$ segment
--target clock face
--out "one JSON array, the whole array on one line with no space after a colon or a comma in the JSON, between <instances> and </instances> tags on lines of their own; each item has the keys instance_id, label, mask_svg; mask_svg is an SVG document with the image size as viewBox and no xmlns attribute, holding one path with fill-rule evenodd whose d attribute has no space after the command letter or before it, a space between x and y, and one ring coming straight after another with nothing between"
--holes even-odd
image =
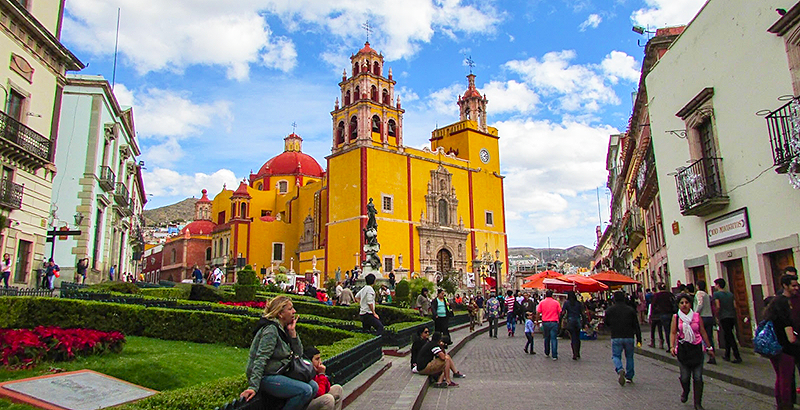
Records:
<instances>
[{"instance_id":1,"label":"clock face","mask_svg":"<svg viewBox=\"0 0 800 410\"><path fill-rule=\"evenodd\" d=\"M490 155L487 149L483 148L484 149L481 149L479 153L480 159L483 163L488 163L490 160Z\"/></svg>"}]
</instances>

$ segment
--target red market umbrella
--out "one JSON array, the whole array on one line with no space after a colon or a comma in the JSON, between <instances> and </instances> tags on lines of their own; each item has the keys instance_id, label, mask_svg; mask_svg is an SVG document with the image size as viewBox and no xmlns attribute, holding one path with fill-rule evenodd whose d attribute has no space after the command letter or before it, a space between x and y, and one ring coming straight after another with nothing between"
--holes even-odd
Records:
<instances>
[{"instance_id":1,"label":"red market umbrella","mask_svg":"<svg viewBox=\"0 0 800 410\"><path fill-rule=\"evenodd\" d=\"M535 274L527 276L528 277L523 278L524 281L529 281L546 278L554 278L562 275L563 274L550 270L544 270L546 271L539 272Z\"/></svg>"},{"instance_id":2,"label":"red market umbrella","mask_svg":"<svg viewBox=\"0 0 800 410\"><path fill-rule=\"evenodd\" d=\"M567 275L556 278L563 281L571 282L575 284L576 291L581 292L585 292L590 293L603 291L608 290L608 286L592 278L580 275Z\"/></svg>"},{"instance_id":3,"label":"red market umbrella","mask_svg":"<svg viewBox=\"0 0 800 410\"><path fill-rule=\"evenodd\" d=\"M637 284L642 284L634 279L614 271L603 271L590 276L590 278L594 279L609 286L626 285Z\"/></svg>"},{"instance_id":4,"label":"red market umbrella","mask_svg":"<svg viewBox=\"0 0 800 410\"><path fill-rule=\"evenodd\" d=\"M542 287L560 292L564 292L572 290L575 290L575 284L571 282L558 279L554 278L545 278L542 282Z\"/></svg>"}]
</instances>

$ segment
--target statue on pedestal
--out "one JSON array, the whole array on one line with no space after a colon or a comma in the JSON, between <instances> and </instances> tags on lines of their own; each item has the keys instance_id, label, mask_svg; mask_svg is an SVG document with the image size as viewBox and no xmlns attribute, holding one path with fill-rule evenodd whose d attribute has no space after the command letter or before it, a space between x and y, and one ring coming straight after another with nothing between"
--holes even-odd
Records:
<instances>
[{"instance_id":1,"label":"statue on pedestal","mask_svg":"<svg viewBox=\"0 0 800 410\"><path fill-rule=\"evenodd\" d=\"M379 276L379 272L381 265L380 259L377 255L380 249L380 245L377 239L377 226L376 217L377 211L374 205L372 197L370 198L366 208L367 208L368 218L366 226L364 229L365 243L363 247L365 257L365 261L361 264L364 268L364 274L373 273Z\"/></svg>"}]
</instances>

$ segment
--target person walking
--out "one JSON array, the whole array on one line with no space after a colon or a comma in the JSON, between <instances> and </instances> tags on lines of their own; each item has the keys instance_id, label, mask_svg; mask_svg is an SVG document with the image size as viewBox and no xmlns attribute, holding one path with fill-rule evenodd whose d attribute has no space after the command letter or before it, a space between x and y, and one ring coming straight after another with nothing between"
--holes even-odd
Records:
<instances>
[{"instance_id":1,"label":"person walking","mask_svg":"<svg viewBox=\"0 0 800 410\"><path fill-rule=\"evenodd\" d=\"M712 311L711 304L711 297L706 291L706 283L703 279L697 282L697 290L694 299L694 311L700 315L704 329L708 337L710 343L709 346L713 349L714 348L713 329L715 322ZM714 356L710 356L707 363L710 364L716 364L716 360Z\"/></svg>"},{"instance_id":2,"label":"person walking","mask_svg":"<svg viewBox=\"0 0 800 410\"><path fill-rule=\"evenodd\" d=\"M203 282L203 275L197 264L195 264L194 267L192 274L193 278L193 282L196 284L202 284Z\"/></svg>"},{"instance_id":3,"label":"person walking","mask_svg":"<svg viewBox=\"0 0 800 410\"><path fill-rule=\"evenodd\" d=\"M5 253L0 263L0 274L2 275L2 279L4 283L4 287L7 289L9 286L9 280L11 275L12 267L12 263L11 258L9 253Z\"/></svg>"},{"instance_id":4,"label":"person walking","mask_svg":"<svg viewBox=\"0 0 800 410\"><path fill-rule=\"evenodd\" d=\"M471 298L467 306L470 322L470 332L473 332L476 324L478 323L478 315L479 309L475 298Z\"/></svg>"},{"instance_id":5,"label":"person walking","mask_svg":"<svg viewBox=\"0 0 800 410\"><path fill-rule=\"evenodd\" d=\"M484 317L483 318L484 308L484 303L485 301L481 293L479 292L475 298L477 306L478 306L478 321L479 325L482 325Z\"/></svg>"},{"instance_id":6,"label":"person walking","mask_svg":"<svg viewBox=\"0 0 800 410\"><path fill-rule=\"evenodd\" d=\"M702 319L699 313L692 311L692 296L687 293L678 296L678 312L673 318L671 323L670 338L672 347L671 354L677 358L680 366L680 381L682 388L681 403L687 402L690 388L690 379L693 380L693 402L695 410L702 410L703 380L702 376L704 359L702 343L705 343L705 349L709 356L714 357L714 351L710 344L709 338L702 323Z\"/></svg>"},{"instance_id":7,"label":"person walking","mask_svg":"<svg viewBox=\"0 0 800 410\"><path fill-rule=\"evenodd\" d=\"M428 294L429 290L427 288L423 287L420 294L416 300L416 306L421 316L426 317L430 317L432 313L431 312L431 302Z\"/></svg>"},{"instance_id":8,"label":"person walking","mask_svg":"<svg viewBox=\"0 0 800 410\"><path fill-rule=\"evenodd\" d=\"M722 328L725 344L725 352L722 358L726 361L730 361L730 355L732 349L734 358L733 363L741 363L742 361L736 340L734 334L736 327L736 313L734 303L734 297L732 293L726 290L726 280L719 278L714 281L716 288L713 297L717 313L717 320Z\"/></svg>"},{"instance_id":9,"label":"person walking","mask_svg":"<svg viewBox=\"0 0 800 410\"><path fill-rule=\"evenodd\" d=\"M542 330L544 338L544 351L546 357L549 357L552 350L552 360L558 360L558 341L557 337L559 320L561 313L561 306L557 301L553 299L553 290L547 290L545 294L545 299L540 302L537 307L537 321L541 321L542 325Z\"/></svg>"},{"instance_id":10,"label":"person walking","mask_svg":"<svg viewBox=\"0 0 800 410\"><path fill-rule=\"evenodd\" d=\"M501 313L501 309L500 304L493 290L490 297L485 302L486 306L485 310L486 312L486 316L488 319L489 332L489 337L492 338L492 337L497 338L497 331L498 319Z\"/></svg>"},{"instance_id":11,"label":"person walking","mask_svg":"<svg viewBox=\"0 0 800 410\"><path fill-rule=\"evenodd\" d=\"M77 267L76 266L77 274L75 280L76 283L85 284L89 263L89 257L78 260Z\"/></svg>"},{"instance_id":12,"label":"person walking","mask_svg":"<svg viewBox=\"0 0 800 410\"><path fill-rule=\"evenodd\" d=\"M109 279L110 281L114 281L115 274L116 269L116 265L112 265L109 269Z\"/></svg>"},{"instance_id":13,"label":"person walking","mask_svg":"<svg viewBox=\"0 0 800 410\"><path fill-rule=\"evenodd\" d=\"M442 289L438 289L436 298L431 301L431 310L434 322L434 330L442 333L446 344L451 344L452 342L449 330L449 317L452 313L449 303L445 296L445 291Z\"/></svg>"},{"instance_id":14,"label":"person walking","mask_svg":"<svg viewBox=\"0 0 800 410\"><path fill-rule=\"evenodd\" d=\"M355 295L355 301L359 303L360 305L359 313L363 330L367 331L371 328L375 328L378 336L382 336L384 332L384 327L380 320L380 316L376 313L375 304L375 292L372 286L376 279L375 275L370 273L365 278L366 285Z\"/></svg>"},{"instance_id":15,"label":"person walking","mask_svg":"<svg viewBox=\"0 0 800 410\"><path fill-rule=\"evenodd\" d=\"M765 309L764 315L765 320L772 321L775 335L782 348L781 353L770 358L776 377L774 391L778 410L792 409L796 399L796 385L794 375L795 362L800 355L800 348L792 324L792 314L793 306L791 302L799 293L798 276L784 270L785 274L782 275L780 281L783 293L772 298Z\"/></svg>"},{"instance_id":16,"label":"person walking","mask_svg":"<svg viewBox=\"0 0 800 410\"><path fill-rule=\"evenodd\" d=\"M525 334L527 341L524 349L525 353L533 355L537 353L534 350L534 340L533 335L534 331L533 312L525 312L526 316L525 329Z\"/></svg>"},{"instance_id":17,"label":"person walking","mask_svg":"<svg viewBox=\"0 0 800 410\"><path fill-rule=\"evenodd\" d=\"M674 295L667 290L665 283L661 282L657 284L659 291L653 296L652 307L652 315L655 323L652 325L658 328L660 341L659 348L664 350L664 336L666 336L667 348L666 350L669 351L670 345L668 330L671 322L671 318L674 312ZM651 328L651 347L654 347L654 332Z\"/></svg>"},{"instance_id":18,"label":"person walking","mask_svg":"<svg viewBox=\"0 0 800 410\"><path fill-rule=\"evenodd\" d=\"M277 373L280 368L288 363L292 354L302 356L303 352L302 343L296 331L297 316L291 300L288 296L281 295L270 300L264 310L263 317L259 320L255 334L249 350L249 358L246 370L248 387L239 395L249 401L261 390L272 396L285 399L284 410L303 410L313 398L318 389L317 383L313 380L307 383Z\"/></svg>"},{"instance_id":19,"label":"person walking","mask_svg":"<svg viewBox=\"0 0 800 410\"><path fill-rule=\"evenodd\" d=\"M571 360L576 360L580 359L580 351L581 347L580 332L585 325L586 321L585 316L585 308L582 302L578 301L575 291L567 291L567 298L562 307L562 317L566 317L567 321L567 327L566 329L569 333L573 355Z\"/></svg>"},{"instance_id":20,"label":"person walking","mask_svg":"<svg viewBox=\"0 0 800 410\"><path fill-rule=\"evenodd\" d=\"M56 278L60 276L60 270L59 266L55 264L53 258L50 258L48 261L45 273L47 282L47 287L50 291L54 291L54 283Z\"/></svg>"},{"instance_id":21,"label":"person walking","mask_svg":"<svg viewBox=\"0 0 800 410\"><path fill-rule=\"evenodd\" d=\"M641 346L642 338L637 312L631 307L626 302L625 294L621 291L616 291L613 296L614 304L606 310L604 318L604 323L611 331L612 360L618 377L618 382L622 387L627 383L632 383L635 374L634 357L634 336L637 343ZM623 351L625 355L625 367L623 367L622 358Z\"/></svg>"},{"instance_id":22,"label":"person walking","mask_svg":"<svg viewBox=\"0 0 800 410\"><path fill-rule=\"evenodd\" d=\"M215 268L212 273L212 281L213 285L215 288L219 288L224 278L224 275L222 271L219 266L220 265L216 265Z\"/></svg>"},{"instance_id":23,"label":"person walking","mask_svg":"<svg viewBox=\"0 0 800 410\"><path fill-rule=\"evenodd\" d=\"M517 305L516 299L513 295L513 291L508 290L506 294L505 303L507 314L507 320L506 324L508 332L508 337L513 337L515 332L516 326L516 321L514 309L516 303Z\"/></svg>"}]
</instances>

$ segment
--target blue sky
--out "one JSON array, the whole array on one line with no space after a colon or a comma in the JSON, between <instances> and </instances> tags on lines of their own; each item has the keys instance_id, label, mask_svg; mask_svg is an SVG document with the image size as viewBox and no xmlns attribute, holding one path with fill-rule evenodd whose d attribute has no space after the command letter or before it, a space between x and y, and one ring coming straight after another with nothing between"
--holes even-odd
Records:
<instances>
[{"instance_id":1,"label":"blue sky","mask_svg":"<svg viewBox=\"0 0 800 410\"><path fill-rule=\"evenodd\" d=\"M488 122L500 131L501 165L504 176L509 246L547 247L565 247L579 244L595 247L595 225L608 222L605 158L609 134L625 131L631 108L631 93L636 91L646 37L631 31L634 24L653 28L687 24L706 1L702 0L531 0L527 1L407 0L402 1L250 0L223 2L212 0L67 0L62 41L86 64L83 74L99 74L112 79L117 10L121 10L115 93L122 104L133 106L137 134L146 164L145 188L149 196L148 209L198 195L203 188L216 195L225 183L229 188L283 149L283 139L297 123L296 132L304 138L303 149L323 165L331 147L331 111L339 92L338 83L351 55L363 46L367 34L361 25L368 20L372 27L371 46L385 55L387 67L391 67L404 110L404 138L406 145L425 147L432 129L458 120L457 97L466 90L467 55L475 61L476 86L488 97Z\"/></svg>"}]
</instances>

